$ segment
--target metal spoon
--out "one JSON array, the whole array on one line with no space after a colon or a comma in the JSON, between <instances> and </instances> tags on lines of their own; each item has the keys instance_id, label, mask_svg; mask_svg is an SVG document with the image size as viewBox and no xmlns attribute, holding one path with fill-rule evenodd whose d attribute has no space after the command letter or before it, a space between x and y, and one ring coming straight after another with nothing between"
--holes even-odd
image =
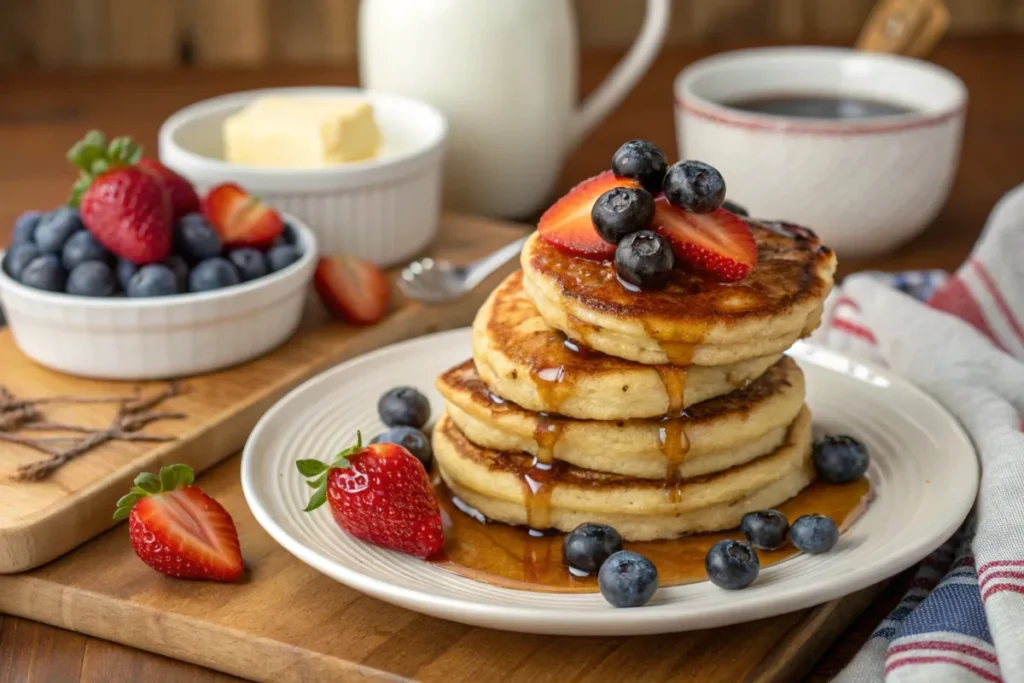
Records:
<instances>
[{"instance_id":1,"label":"metal spoon","mask_svg":"<svg viewBox=\"0 0 1024 683\"><path fill-rule=\"evenodd\" d=\"M468 293L512 258L519 254L529 235L525 236L484 257L465 265L455 265L447 261L436 261L429 257L410 263L401 273L397 283L401 291L409 298L428 303L442 303L454 300Z\"/></svg>"}]
</instances>

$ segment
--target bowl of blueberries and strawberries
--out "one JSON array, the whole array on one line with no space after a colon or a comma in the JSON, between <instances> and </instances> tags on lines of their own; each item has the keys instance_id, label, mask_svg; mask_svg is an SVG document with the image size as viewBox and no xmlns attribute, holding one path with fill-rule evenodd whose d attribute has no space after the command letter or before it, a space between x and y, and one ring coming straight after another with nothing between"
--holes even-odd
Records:
<instances>
[{"instance_id":1,"label":"bowl of blueberries and strawberries","mask_svg":"<svg viewBox=\"0 0 1024 683\"><path fill-rule=\"evenodd\" d=\"M113 379L142 379L178 376L222 368L261 355L286 340L296 330L317 264L315 236L302 222L278 212L233 183L218 185L201 198L189 181L141 154L141 149L128 138L107 139L93 130L67 154L80 173L67 204L48 211L26 211L14 222L11 244L1 253L0 298L16 344L28 356L46 366L72 374Z\"/></svg>"}]
</instances>

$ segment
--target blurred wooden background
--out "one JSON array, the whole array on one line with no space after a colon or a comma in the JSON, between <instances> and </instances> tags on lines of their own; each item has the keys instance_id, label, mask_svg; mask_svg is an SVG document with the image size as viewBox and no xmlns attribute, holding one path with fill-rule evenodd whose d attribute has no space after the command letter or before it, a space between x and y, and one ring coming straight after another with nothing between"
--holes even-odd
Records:
<instances>
[{"instance_id":1,"label":"blurred wooden background","mask_svg":"<svg viewBox=\"0 0 1024 683\"><path fill-rule=\"evenodd\" d=\"M347 64L355 59L358 0L0 0L0 65L34 67L146 67L188 64L252 66L279 63ZM675 0L669 45L715 42L726 37L759 40L853 41L875 0ZM640 23L644 4L641 0L576 0L581 40L585 47L620 47L630 43ZM1024 32L1024 0L946 0L951 12L951 33Z\"/></svg>"}]
</instances>

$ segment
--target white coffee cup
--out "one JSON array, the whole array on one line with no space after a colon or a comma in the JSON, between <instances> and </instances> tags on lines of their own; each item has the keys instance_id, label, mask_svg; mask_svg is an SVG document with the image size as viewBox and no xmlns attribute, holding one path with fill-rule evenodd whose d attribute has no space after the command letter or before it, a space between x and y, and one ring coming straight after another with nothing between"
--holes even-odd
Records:
<instances>
[{"instance_id":1,"label":"white coffee cup","mask_svg":"<svg viewBox=\"0 0 1024 683\"><path fill-rule=\"evenodd\" d=\"M747 208L754 217L786 220L813 228L842 258L873 255L889 251L920 233L937 215L947 199L958 163L967 98L966 86L952 73L930 63L899 56L835 48L800 47L796 48L761 48L724 53L695 63L680 73L675 82L676 122L680 158L701 160L715 166L726 180L728 198ZM804 118L751 112L728 106L741 100L787 95L808 95L872 100L908 108L910 113L862 118Z\"/></svg>"}]
</instances>

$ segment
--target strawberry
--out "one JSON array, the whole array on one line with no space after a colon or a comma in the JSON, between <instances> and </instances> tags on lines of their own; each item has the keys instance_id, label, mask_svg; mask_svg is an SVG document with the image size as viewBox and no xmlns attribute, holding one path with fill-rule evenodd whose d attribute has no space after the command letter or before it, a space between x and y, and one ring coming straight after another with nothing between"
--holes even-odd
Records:
<instances>
[{"instance_id":1,"label":"strawberry","mask_svg":"<svg viewBox=\"0 0 1024 683\"><path fill-rule=\"evenodd\" d=\"M137 477L130 492L118 501L114 519L129 519L129 535L133 548L142 561L160 573L180 578L236 581L244 571L237 532L231 516L219 503L193 484L195 472L185 464L162 467L158 475L143 473Z\"/></svg>"},{"instance_id":2,"label":"strawberry","mask_svg":"<svg viewBox=\"0 0 1024 683\"><path fill-rule=\"evenodd\" d=\"M701 270L713 273L725 281L738 281L747 275L757 263L757 246L750 227L743 219L728 211L720 208L710 213L696 214L674 206L663 196L658 196L655 201L654 230L669 240L679 261Z\"/></svg>"},{"instance_id":3,"label":"strawberry","mask_svg":"<svg viewBox=\"0 0 1024 683\"><path fill-rule=\"evenodd\" d=\"M278 212L247 192L235 183L224 183L211 189L202 201L202 213L219 234L225 247L251 247L259 249L267 249L284 230L284 224Z\"/></svg>"},{"instance_id":4,"label":"strawberry","mask_svg":"<svg viewBox=\"0 0 1024 683\"><path fill-rule=\"evenodd\" d=\"M100 243L114 254L138 265L162 261L170 254L172 243L173 215L170 198L160 183L148 174L134 166L141 157L141 150L129 137L114 138L108 145L102 133L92 130L68 152L68 159L80 169L80 176L73 187L70 205L79 207L83 223Z\"/></svg>"},{"instance_id":5,"label":"strawberry","mask_svg":"<svg viewBox=\"0 0 1024 683\"><path fill-rule=\"evenodd\" d=\"M173 215L175 220L187 214L199 211L199 198L192 184L186 179L157 161L143 157L136 165L141 169L153 177L167 191L170 196L173 211Z\"/></svg>"},{"instance_id":6,"label":"strawberry","mask_svg":"<svg viewBox=\"0 0 1024 683\"><path fill-rule=\"evenodd\" d=\"M402 446L391 443L374 443L364 447L359 433L356 445L339 453L331 464L311 459L296 461L297 468L315 490L305 510L310 512L328 502L335 521L344 530L360 539L424 559L436 554L442 549L444 539L440 510L424 465Z\"/></svg>"},{"instance_id":7,"label":"strawberry","mask_svg":"<svg viewBox=\"0 0 1024 683\"><path fill-rule=\"evenodd\" d=\"M374 323L381 319L387 311L390 299L390 286L383 272L374 263L349 255L340 254L319 259L314 276L314 286L325 306L334 314L341 319L354 324L366 325Z\"/></svg>"},{"instance_id":8,"label":"strawberry","mask_svg":"<svg viewBox=\"0 0 1024 683\"><path fill-rule=\"evenodd\" d=\"M631 179L617 177L609 170L580 183L552 205L541 217L537 227L541 237L560 250L571 255L600 260L612 259L615 255L616 245L605 241L597 232L591 218L591 212L596 201L604 192L617 187L640 187L639 183Z\"/></svg>"}]
</instances>

